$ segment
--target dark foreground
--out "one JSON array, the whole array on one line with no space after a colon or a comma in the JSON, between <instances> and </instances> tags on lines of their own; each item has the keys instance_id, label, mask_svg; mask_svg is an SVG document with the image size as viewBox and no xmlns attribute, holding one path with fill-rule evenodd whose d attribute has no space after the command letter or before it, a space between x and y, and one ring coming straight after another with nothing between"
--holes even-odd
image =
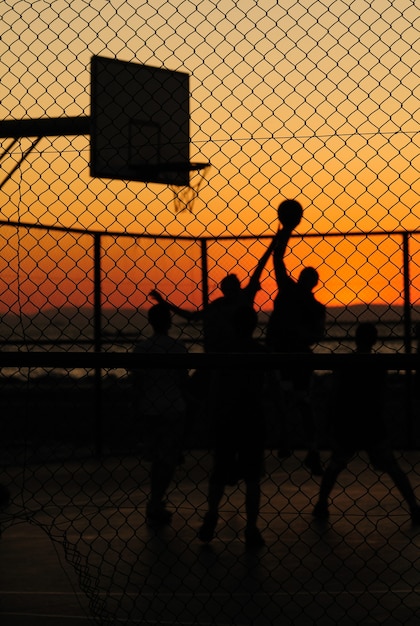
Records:
<instances>
[{"instance_id":1,"label":"dark foreground","mask_svg":"<svg viewBox=\"0 0 420 626\"><path fill-rule=\"evenodd\" d=\"M36 456L52 454L56 458L66 458L75 454L137 453L136 443L139 438L139 417L135 410L133 387L129 377L122 378L112 375L103 376L99 381L92 375L81 378L50 372L35 379L21 380L11 377L0 377L0 408L2 417L2 437L0 443L0 462L6 464L18 461L22 445ZM414 373L408 377L403 373L390 374L385 405L387 422L392 439L396 446L408 449L420 448L420 385ZM331 392L331 377L328 373L315 376L313 397L321 445L328 446L327 425ZM209 420L199 403L191 407L186 438L186 448L207 448ZM267 396L265 404L265 418L268 424L267 447L276 447L278 442L278 414L271 398ZM285 415L285 423L292 437L294 446L299 447L302 442L295 415Z\"/></svg>"},{"instance_id":2,"label":"dark foreground","mask_svg":"<svg viewBox=\"0 0 420 626\"><path fill-rule=\"evenodd\" d=\"M144 501L148 490L147 473L137 459L116 457L105 460L33 467L6 511L0 516L3 533L0 542L0 619L2 626L78 626L84 624L169 625L305 625L337 626L363 625L418 626L420 613L420 530L412 527L408 514L387 479L381 478L368 468L363 457L356 459L342 478L331 508L331 518L327 523L314 522L311 513L320 483L303 468L301 452L282 462L268 452L263 487L261 526L267 545L256 553L246 551L243 536L244 518L242 489L230 488L223 503L217 537L207 547L196 538L205 506L206 477L210 461L207 454L192 451L178 469L176 483L169 496L169 506L174 512L172 525L156 531L145 526ZM420 457L412 451L399 459L408 468L419 495Z\"/></svg>"}]
</instances>

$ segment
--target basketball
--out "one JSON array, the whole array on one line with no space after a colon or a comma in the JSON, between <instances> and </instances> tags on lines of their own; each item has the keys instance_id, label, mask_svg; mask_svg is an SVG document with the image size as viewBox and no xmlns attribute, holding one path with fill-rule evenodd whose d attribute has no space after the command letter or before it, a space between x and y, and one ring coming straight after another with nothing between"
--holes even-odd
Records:
<instances>
[{"instance_id":1,"label":"basketball","mask_svg":"<svg viewBox=\"0 0 420 626\"><path fill-rule=\"evenodd\" d=\"M278 217L281 224L285 227L291 228L295 228L300 222L302 218L303 214L303 209L301 205L298 201L294 200L285 200L281 202L278 208Z\"/></svg>"}]
</instances>

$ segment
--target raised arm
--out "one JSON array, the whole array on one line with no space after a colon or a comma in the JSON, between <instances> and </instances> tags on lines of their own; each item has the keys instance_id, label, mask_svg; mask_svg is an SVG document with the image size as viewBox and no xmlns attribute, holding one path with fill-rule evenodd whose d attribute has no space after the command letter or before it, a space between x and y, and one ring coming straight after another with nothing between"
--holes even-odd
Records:
<instances>
[{"instance_id":1,"label":"raised arm","mask_svg":"<svg viewBox=\"0 0 420 626\"><path fill-rule=\"evenodd\" d=\"M170 309L173 313L182 317L188 321L200 320L203 316L203 311L199 310L193 311L179 307L173 304L166 299L156 290L152 290L148 295L158 303L166 303Z\"/></svg>"},{"instance_id":2,"label":"raised arm","mask_svg":"<svg viewBox=\"0 0 420 626\"><path fill-rule=\"evenodd\" d=\"M284 227L280 231L279 229L273 251L273 262L276 281L279 288L286 282L290 280L289 275L285 266L284 259L285 254L291 235L293 228Z\"/></svg>"},{"instance_id":3,"label":"raised arm","mask_svg":"<svg viewBox=\"0 0 420 626\"><path fill-rule=\"evenodd\" d=\"M280 231L278 231L274 236L271 241L266 250L261 257L258 262L252 274L246 287L246 289L253 293L254 296L260 288L260 281L261 275L274 249L277 244Z\"/></svg>"}]
</instances>

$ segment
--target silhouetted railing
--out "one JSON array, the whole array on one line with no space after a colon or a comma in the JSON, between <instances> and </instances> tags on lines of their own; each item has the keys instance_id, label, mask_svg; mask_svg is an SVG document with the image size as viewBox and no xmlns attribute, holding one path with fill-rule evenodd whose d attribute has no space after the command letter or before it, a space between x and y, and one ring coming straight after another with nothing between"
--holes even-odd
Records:
<instances>
[{"instance_id":1,"label":"silhouetted railing","mask_svg":"<svg viewBox=\"0 0 420 626\"><path fill-rule=\"evenodd\" d=\"M89 368L94 371L96 424L99 432L102 418L102 369L107 368L120 368L129 370L141 363L141 357L129 353L120 353L103 350L104 346L112 344L112 335L103 333L102 326L103 274L101 264L104 237L140 239L160 239L154 235L113 232L93 232L82 229L42 225L1 220L0 224L19 228L73 233L91 237L93 254L93 339L79 338L76 345L86 347L86 351L72 352L50 350L46 351L39 350L44 344L62 346L74 344L74 339L36 340L25 339L25 349L0 353L0 366L22 368L28 367L63 368ZM412 304L410 298L410 258L409 245L411 236L420 233L403 231L390 233L349 233L345 237L372 237L388 235L401 238L403 261L401 269L403 277L403 318L400 322L403 328L402 344L405 350L401 353L391 354L362 355L330 353L284 357L278 354L260 355L208 355L192 353L185 355L165 355L165 362L191 369L213 367L240 367L250 365L258 367L278 368L284 358L290 363L299 358L311 359L316 370L331 370L343 364L357 365L358 361L367 358L373 362L380 362L386 369L404 372L406 383L405 421L410 425L418 417L413 414L412 400L413 392L413 374L418 368L418 354L412 350L413 337ZM201 269L200 288L203 306L208 302L209 290L207 270L208 246L212 238L179 237L199 243L201 254ZM147 367L155 367L162 363L161 355L148 355L146 361ZM19 339L2 337L3 346L19 346ZM350 339L344 335L327 337L324 342ZM226 240L256 239L249 236L236 237L228 236ZM303 236L321 238L337 237L337 234ZM161 236L162 239L177 240L171 236ZM259 238L269 240L270 235ZM98 449L102 445L98 436Z\"/></svg>"}]
</instances>

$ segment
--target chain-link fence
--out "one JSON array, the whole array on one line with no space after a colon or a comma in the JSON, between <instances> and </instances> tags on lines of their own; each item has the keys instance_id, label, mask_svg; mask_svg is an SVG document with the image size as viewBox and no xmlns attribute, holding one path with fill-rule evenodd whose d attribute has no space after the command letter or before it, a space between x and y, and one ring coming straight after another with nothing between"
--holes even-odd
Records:
<instances>
[{"instance_id":1,"label":"chain-link fence","mask_svg":"<svg viewBox=\"0 0 420 626\"><path fill-rule=\"evenodd\" d=\"M406 359L390 362L385 415L399 461L418 489L418 380L413 365L418 343L420 254L419 208L419 9L411 0L270 2L157 1L153 2L14 2L4 0L0 8L1 255L0 282L3 435L1 448L2 482L9 486L13 500L2 517L5 529L22 520L32 520L58 540L90 603L90 618L97 623L368 623L416 623L419 607L416 597L418 560L399 530L407 515L390 482L378 481L362 453L340 478L333 517L337 529L330 543L312 528L311 512L320 484L303 466L303 439L293 410L286 419L294 451L284 460L278 459L278 406L266 398L265 415L269 425L261 513L267 544L258 557L259 573L242 552L242 484L228 492L221 515L224 520L213 555L199 552L197 532L205 508L211 463L208 420L200 407L191 413L183 457L168 497L178 516L167 535L153 535L145 525L144 510L150 487L130 369L118 358L130 355L138 339L151 334L146 315L154 288L178 307L200 309L220 295L220 281L232 272L245 284L278 227L277 206L285 198L298 198L304 209L303 219L292 235L286 258L287 268L295 278L304 266L316 267L321 278L315 295L327 308L327 332L313 352L330 360L316 367L313 401L324 465L330 454L327 426L334 358L354 351L354 330L360 321L374 321L380 334L375 349L382 356ZM191 174L191 188L90 176L91 83L90 66L94 54L190 74L190 160L211 162L211 168ZM259 316L256 337L262 345L277 289L271 257L263 272L255 303ZM183 342L192 358L203 352L203 325L175 316L171 335ZM92 352L107 360L87 363L81 357ZM369 557L368 534L377 548Z\"/></svg>"}]
</instances>

